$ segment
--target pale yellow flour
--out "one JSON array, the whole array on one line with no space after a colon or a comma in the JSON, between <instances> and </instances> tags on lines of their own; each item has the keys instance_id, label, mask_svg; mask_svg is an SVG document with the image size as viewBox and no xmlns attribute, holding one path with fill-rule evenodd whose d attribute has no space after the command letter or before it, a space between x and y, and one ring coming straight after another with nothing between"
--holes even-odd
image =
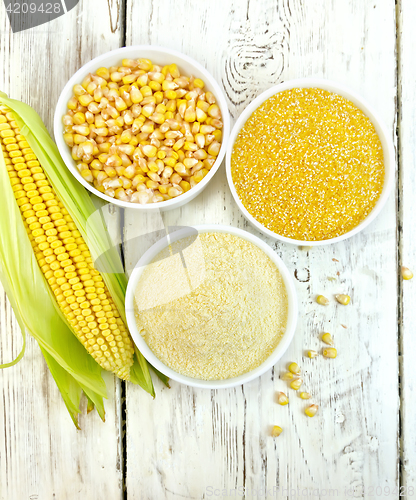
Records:
<instances>
[{"instance_id":1,"label":"pale yellow flour","mask_svg":"<svg viewBox=\"0 0 416 500\"><path fill-rule=\"evenodd\" d=\"M136 319L138 328L149 347L162 362L174 370L186 376L207 380L228 379L252 370L264 362L276 347L284 334L287 321L288 300L284 283L279 271L266 254L255 245L241 238L228 234L211 232L201 234L193 242L189 237L179 241L164 251L144 270L135 293Z\"/></svg>"}]
</instances>

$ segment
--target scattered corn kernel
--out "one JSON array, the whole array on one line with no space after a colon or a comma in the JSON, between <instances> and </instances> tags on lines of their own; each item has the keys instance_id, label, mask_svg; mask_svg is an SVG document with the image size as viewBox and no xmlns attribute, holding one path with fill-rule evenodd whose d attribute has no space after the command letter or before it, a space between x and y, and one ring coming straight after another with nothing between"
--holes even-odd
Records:
<instances>
[{"instance_id":1,"label":"scattered corn kernel","mask_svg":"<svg viewBox=\"0 0 416 500\"><path fill-rule=\"evenodd\" d=\"M290 383L290 387L295 390L298 390L301 386L303 382L304 381L300 378L296 378Z\"/></svg>"},{"instance_id":2,"label":"scattered corn kernel","mask_svg":"<svg viewBox=\"0 0 416 500\"><path fill-rule=\"evenodd\" d=\"M324 296L322 295L318 295L316 299L316 302L321 305L327 305L329 304L329 300Z\"/></svg>"},{"instance_id":3,"label":"scattered corn kernel","mask_svg":"<svg viewBox=\"0 0 416 500\"><path fill-rule=\"evenodd\" d=\"M288 365L288 370L293 374L298 375L301 371L301 370L297 363L293 362Z\"/></svg>"},{"instance_id":4,"label":"scattered corn kernel","mask_svg":"<svg viewBox=\"0 0 416 500\"><path fill-rule=\"evenodd\" d=\"M287 373L282 374L280 378L283 380L288 381L288 380L292 380L294 378L293 373L289 372L285 372Z\"/></svg>"},{"instance_id":5,"label":"scattered corn kernel","mask_svg":"<svg viewBox=\"0 0 416 500\"><path fill-rule=\"evenodd\" d=\"M322 341L328 345L333 346L334 344L332 336L330 333L323 333L321 339L322 337Z\"/></svg>"},{"instance_id":6,"label":"scattered corn kernel","mask_svg":"<svg viewBox=\"0 0 416 500\"><path fill-rule=\"evenodd\" d=\"M313 359L314 358L319 354L316 351L312 350L308 350L307 353L309 358Z\"/></svg>"},{"instance_id":7,"label":"scattered corn kernel","mask_svg":"<svg viewBox=\"0 0 416 500\"><path fill-rule=\"evenodd\" d=\"M327 358L336 358L337 356L337 351L335 348L331 347L332 348L324 348L322 352L323 356Z\"/></svg>"},{"instance_id":8,"label":"scattered corn kernel","mask_svg":"<svg viewBox=\"0 0 416 500\"><path fill-rule=\"evenodd\" d=\"M413 274L411 270L406 267L403 266L402 269L402 276L404 280L409 280L413 278Z\"/></svg>"},{"instance_id":9,"label":"scattered corn kernel","mask_svg":"<svg viewBox=\"0 0 416 500\"><path fill-rule=\"evenodd\" d=\"M305 409L305 414L310 417L312 417L316 415L318 409L318 405L314 404L311 405Z\"/></svg>"},{"instance_id":10,"label":"scattered corn kernel","mask_svg":"<svg viewBox=\"0 0 416 500\"><path fill-rule=\"evenodd\" d=\"M278 392L277 395L277 402L281 405L287 405L289 402L289 400L286 394L282 392Z\"/></svg>"},{"instance_id":11,"label":"scattered corn kernel","mask_svg":"<svg viewBox=\"0 0 416 500\"><path fill-rule=\"evenodd\" d=\"M348 305L350 301L350 296L343 294L338 294L334 296L338 302L343 305Z\"/></svg>"},{"instance_id":12,"label":"scattered corn kernel","mask_svg":"<svg viewBox=\"0 0 416 500\"><path fill-rule=\"evenodd\" d=\"M273 425L272 431L271 433L272 437L279 437L283 430L280 426L275 425L274 427Z\"/></svg>"},{"instance_id":13,"label":"scattered corn kernel","mask_svg":"<svg viewBox=\"0 0 416 500\"><path fill-rule=\"evenodd\" d=\"M301 399L302 399L306 400L311 398L311 394L307 392L301 392L299 395Z\"/></svg>"}]
</instances>

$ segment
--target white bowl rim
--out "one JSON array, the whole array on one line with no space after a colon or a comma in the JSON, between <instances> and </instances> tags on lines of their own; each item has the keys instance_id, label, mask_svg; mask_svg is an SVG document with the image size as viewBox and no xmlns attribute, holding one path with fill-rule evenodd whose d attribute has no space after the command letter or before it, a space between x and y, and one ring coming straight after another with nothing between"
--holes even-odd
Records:
<instances>
[{"instance_id":1,"label":"white bowl rim","mask_svg":"<svg viewBox=\"0 0 416 500\"><path fill-rule=\"evenodd\" d=\"M112 50L98 56L88 62L76 71L63 88L55 108L54 121L54 134L56 143L61 156L68 169L81 184L93 194L108 202L118 206L146 211L172 208L183 205L201 193L216 173L225 157L230 129L230 120L228 106L224 93L215 79L207 69L194 59L178 51L160 46L150 45L133 45ZM133 50L137 51L140 56L140 51L151 51L168 56L171 55L180 59L193 66L204 75L206 80L214 90L214 94L221 109L223 123L221 148L214 164L209 172L200 183L192 189L176 198L162 202L143 205L114 199L100 192L80 175L74 166L70 151L63 139L60 129L62 125L62 117L66 109L68 89L72 89L75 84L80 82L89 68L98 67L98 63L105 62L108 57L129 52Z\"/></svg>"},{"instance_id":2,"label":"white bowl rim","mask_svg":"<svg viewBox=\"0 0 416 500\"><path fill-rule=\"evenodd\" d=\"M253 226L264 234L276 240L300 246L318 246L332 244L350 238L362 230L374 220L383 208L393 188L395 176L395 155L393 142L386 126L372 106L358 93L343 84L327 79L309 77L289 80L268 89L255 98L244 110L237 120L230 134L226 156L226 176L233 197L237 205L244 216ZM374 126L383 146L385 175L383 189L375 206L368 216L357 226L343 235L330 239L317 241L299 240L286 237L271 231L260 223L249 213L240 200L235 188L231 173L231 157L236 137L247 120L251 115L263 102L277 93L297 87L308 88L319 88L336 93L348 99L366 114Z\"/></svg>"},{"instance_id":3,"label":"white bowl rim","mask_svg":"<svg viewBox=\"0 0 416 500\"><path fill-rule=\"evenodd\" d=\"M298 309L297 295L293 279L289 270L281 259L272 249L269 245L253 234L236 227L210 224L204 224L183 228L161 239L149 248L139 260L131 274L127 288L125 302L125 309L128 327L135 344L146 359L158 370L173 380L190 386L209 389L217 389L234 387L250 381L262 375L276 364L284 354L292 341L296 328ZM198 230L198 234L209 232L219 232L226 233L240 237L256 245L271 259L278 269L284 281L288 298L288 317L286 330L281 340L271 355L259 366L253 370L237 377L229 379L207 381L186 376L179 373L166 366L151 350L137 329L134 310L134 294L141 275L146 265L169 244L187 236L194 230Z\"/></svg>"}]
</instances>

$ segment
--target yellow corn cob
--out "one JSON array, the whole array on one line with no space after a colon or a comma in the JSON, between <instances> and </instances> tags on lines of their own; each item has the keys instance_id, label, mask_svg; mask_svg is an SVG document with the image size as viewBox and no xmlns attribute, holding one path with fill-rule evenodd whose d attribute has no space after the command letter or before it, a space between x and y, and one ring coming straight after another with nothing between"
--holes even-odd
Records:
<instances>
[{"instance_id":1,"label":"yellow corn cob","mask_svg":"<svg viewBox=\"0 0 416 500\"><path fill-rule=\"evenodd\" d=\"M19 207L38 263L56 298L58 305L80 341L99 364L105 369L114 373L123 380L129 380L134 351L131 339L101 275L95 268L88 248L70 215L54 191L40 164L25 138L20 131L13 115L7 107L0 106L0 144L16 200Z\"/></svg>"}]
</instances>

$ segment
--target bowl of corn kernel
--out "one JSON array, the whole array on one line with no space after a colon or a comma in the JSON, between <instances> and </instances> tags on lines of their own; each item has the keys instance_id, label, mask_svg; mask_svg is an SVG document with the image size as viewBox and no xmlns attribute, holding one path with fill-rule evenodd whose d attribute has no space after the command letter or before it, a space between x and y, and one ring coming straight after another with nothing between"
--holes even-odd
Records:
<instances>
[{"instance_id":1,"label":"bowl of corn kernel","mask_svg":"<svg viewBox=\"0 0 416 500\"><path fill-rule=\"evenodd\" d=\"M205 187L218 169L225 154L230 125L226 100L218 84L205 68L187 56L169 49L149 46L132 46L118 49L99 56L86 64L76 72L64 87L57 104L54 119L54 130L56 142L61 155L68 168L81 184L93 193L107 201L126 208L135 208L147 211L158 209L165 210L179 207L196 197Z\"/></svg>"},{"instance_id":2,"label":"bowl of corn kernel","mask_svg":"<svg viewBox=\"0 0 416 500\"><path fill-rule=\"evenodd\" d=\"M362 97L342 85L326 80L307 78L289 81L273 87L261 94L246 108L237 121L230 136L226 160L227 179L234 199L243 214L256 228L272 238L294 244L314 246L333 243L351 237L366 227L381 211L393 186L395 166L393 143L389 133L374 111Z\"/></svg>"}]
</instances>

